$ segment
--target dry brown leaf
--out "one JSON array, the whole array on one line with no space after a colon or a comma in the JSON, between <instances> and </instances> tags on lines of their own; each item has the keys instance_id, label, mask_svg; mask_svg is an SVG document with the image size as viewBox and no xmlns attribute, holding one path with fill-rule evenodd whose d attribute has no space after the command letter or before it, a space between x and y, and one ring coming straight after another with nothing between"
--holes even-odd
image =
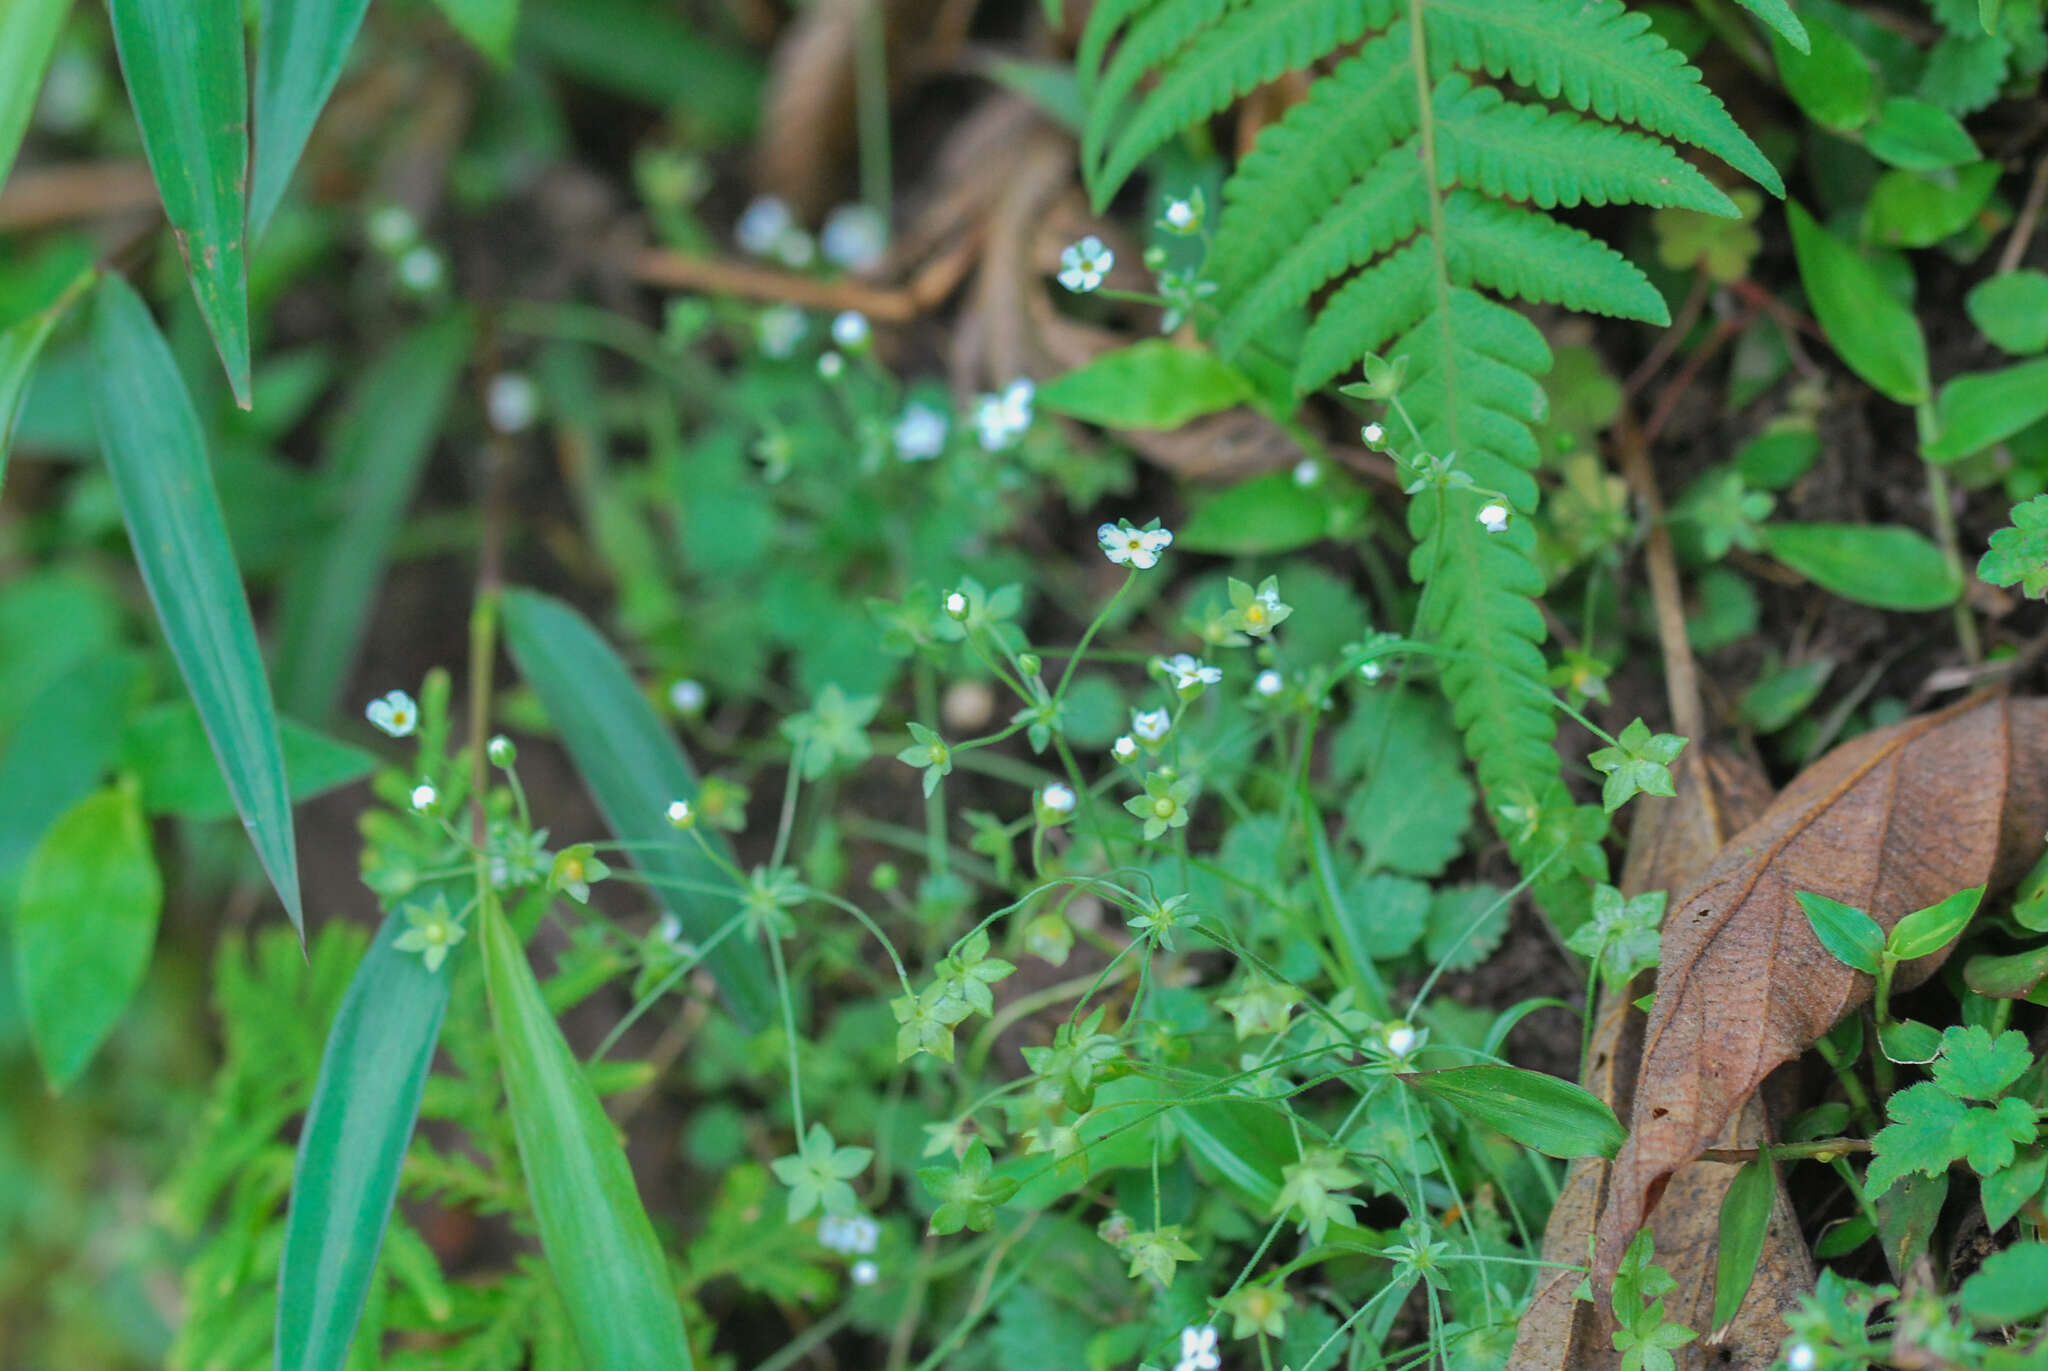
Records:
<instances>
[{"instance_id":1,"label":"dry brown leaf","mask_svg":"<svg viewBox=\"0 0 2048 1371\"><path fill-rule=\"evenodd\" d=\"M1687 752L1674 767L1675 799L1651 798L1638 813L1620 883L1624 893L1688 889L1708 867L1727 837L1766 809L1770 786L1751 764L1718 754ZM1520 1326L1508 1371L1616 1371L1622 1362L1594 1305L1577 1300L1574 1294L1608 1187L1610 1163L1598 1157L1574 1161L1545 1231L1542 1253L1546 1268ZM1769 1366L1783 1330L1781 1313L1813 1285L1810 1258L1780 1185L1757 1274L1737 1316L1719 1337L1682 1346L1673 1354L1682 1371L1711 1366L1736 1371ZM1703 1332L1712 1316L1721 1201L1738 1168L1702 1160L1685 1167L1675 1179L1654 1223L1657 1259L1679 1282L1666 1304L1673 1319ZM1624 1115L1629 1112L1645 1018L1633 1003L1648 987L1646 978L1602 993L1583 1085ZM1752 1146L1764 1138L1766 1123L1761 1103L1752 1099L1728 1143Z\"/></svg>"},{"instance_id":2,"label":"dry brown leaf","mask_svg":"<svg viewBox=\"0 0 2048 1371\"><path fill-rule=\"evenodd\" d=\"M1836 749L1800 775L1765 813L1722 849L1696 890L1672 907L1665 921L1658 992L1645 1039L1628 1139L1617 1157L1598 1233L1595 1286L1604 1303L1622 1253L1677 1171L1712 1145L1770 1070L1794 1058L1872 993L1872 979L1839 963L1818 943L1794 895L1808 890L1867 911L1887 930L1906 914L1965 888L2014 881L2037 853L2048 816L2048 702L1997 695L1866 734ZM1946 956L1945 950L1899 969L1902 989L1927 977Z\"/></svg>"}]
</instances>

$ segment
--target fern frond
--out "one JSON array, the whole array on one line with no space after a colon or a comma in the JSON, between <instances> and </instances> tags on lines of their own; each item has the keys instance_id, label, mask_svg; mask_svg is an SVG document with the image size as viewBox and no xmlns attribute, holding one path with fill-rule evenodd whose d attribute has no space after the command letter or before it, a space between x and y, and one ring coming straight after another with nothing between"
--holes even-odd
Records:
<instances>
[{"instance_id":1,"label":"fern frond","mask_svg":"<svg viewBox=\"0 0 2048 1371\"><path fill-rule=\"evenodd\" d=\"M1535 105L1509 102L1494 87L1473 87L1460 75L1445 78L1436 93L1436 149L1442 183L1471 185L1490 195L1531 202L1542 207L1627 203L1684 208L1727 217L1740 215L1732 200L1662 140Z\"/></svg>"},{"instance_id":2,"label":"fern frond","mask_svg":"<svg viewBox=\"0 0 2048 1371\"><path fill-rule=\"evenodd\" d=\"M1126 99L1141 81L1197 35L1249 0L1163 0L1136 16L1122 36L1114 57L1093 81L1088 112L1082 133L1082 165L1084 176L1097 164L1102 145ZM1112 4L1090 19L1082 44L1103 52L1127 13L1128 6Z\"/></svg>"},{"instance_id":3,"label":"fern frond","mask_svg":"<svg viewBox=\"0 0 2048 1371\"><path fill-rule=\"evenodd\" d=\"M1394 0L1271 0L1236 11L1203 35L1177 56L1119 133L1092 182L1095 208L1102 209L1139 163L1180 130L1211 115L1263 83L1309 63L1391 19ZM1107 107L1098 103L1095 109L1107 118ZM1090 132L1101 127L1091 116Z\"/></svg>"},{"instance_id":4,"label":"fern frond","mask_svg":"<svg viewBox=\"0 0 2048 1371\"><path fill-rule=\"evenodd\" d=\"M1562 304L1569 308L1646 321L1661 326L1669 323L1668 306L1646 276L1623 256L1585 232L1528 209L1458 191L1445 198L1446 254L1452 278L1462 284L1475 280L1504 295L1532 302Z\"/></svg>"},{"instance_id":5,"label":"fern frond","mask_svg":"<svg viewBox=\"0 0 2048 1371\"><path fill-rule=\"evenodd\" d=\"M1649 16L1628 11L1620 0L1561 3L1556 0L1421 0L1433 72L1477 69L1497 78L1502 76L1605 119L1631 123L1706 149L1781 197L1784 185L1776 170L1733 121L1720 101L1701 84L1699 72L1649 29Z\"/></svg>"},{"instance_id":6,"label":"fern frond","mask_svg":"<svg viewBox=\"0 0 2048 1371\"><path fill-rule=\"evenodd\" d=\"M1431 244L1417 239L1350 280L1322 308L1304 340L1296 367L1295 386L1298 393L1318 388L1352 366L1367 352L1379 352L1426 314L1432 308L1435 274Z\"/></svg>"}]
</instances>

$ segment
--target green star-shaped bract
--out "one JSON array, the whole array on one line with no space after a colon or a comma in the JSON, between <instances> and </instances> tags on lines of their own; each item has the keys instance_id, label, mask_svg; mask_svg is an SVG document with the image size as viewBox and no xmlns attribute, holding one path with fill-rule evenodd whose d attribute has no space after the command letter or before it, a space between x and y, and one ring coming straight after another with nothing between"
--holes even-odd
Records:
<instances>
[{"instance_id":1,"label":"green star-shaped bract","mask_svg":"<svg viewBox=\"0 0 2048 1371\"><path fill-rule=\"evenodd\" d=\"M1193 776L1170 780L1156 772L1145 778L1145 794L1126 800L1125 809L1143 821L1143 835L1146 840L1156 839L1170 829L1185 827L1190 819L1188 805L1198 789Z\"/></svg>"},{"instance_id":2,"label":"green star-shaped bract","mask_svg":"<svg viewBox=\"0 0 2048 1371\"><path fill-rule=\"evenodd\" d=\"M941 989L935 985L918 994L901 996L891 1000L891 1010L898 1024L896 1047L899 1062L906 1061L924 1051L948 1063L954 1060L953 1026L937 1013Z\"/></svg>"},{"instance_id":3,"label":"green star-shaped bract","mask_svg":"<svg viewBox=\"0 0 2048 1371\"><path fill-rule=\"evenodd\" d=\"M1013 973L1017 968L1005 959L989 957L990 939L986 930L978 929L961 941L954 951L940 961L935 969L935 988L940 992L933 1011L942 1021L957 1024L973 1013L992 1014L994 1010L991 986Z\"/></svg>"},{"instance_id":4,"label":"green star-shaped bract","mask_svg":"<svg viewBox=\"0 0 2048 1371\"><path fill-rule=\"evenodd\" d=\"M1280 600L1277 576L1268 576L1255 588L1234 578L1227 578L1227 592L1232 605L1221 620L1226 627L1258 638L1264 638L1293 613L1293 608Z\"/></svg>"},{"instance_id":5,"label":"green star-shaped bract","mask_svg":"<svg viewBox=\"0 0 2048 1371\"><path fill-rule=\"evenodd\" d=\"M865 761L874 751L865 728L880 709L878 696L848 697L835 682L822 688L809 711L789 717L781 726L782 734L797 746L796 762L806 780L820 779L838 764L853 766Z\"/></svg>"},{"instance_id":6,"label":"green star-shaped bract","mask_svg":"<svg viewBox=\"0 0 2048 1371\"><path fill-rule=\"evenodd\" d=\"M608 865L594 855L594 845L583 842L562 850L553 860L547 881L548 889L566 895L577 903L587 903L591 885L606 878L610 873Z\"/></svg>"},{"instance_id":7,"label":"green star-shaped bract","mask_svg":"<svg viewBox=\"0 0 2048 1371\"><path fill-rule=\"evenodd\" d=\"M770 1164L775 1177L788 1187L787 1221L798 1222L816 1208L836 1217L857 1213L858 1199L848 1180L865 1169L874 1155L871 1148L853 1146L839 1147L823 1123L812 1122L796 1153L774 1159Z\"/></svg>"},{"instance_id":8,"label":"green star-shaped bract","mask_svg":"<svg viewBox=\"0 0 2048 1371\"><path fill-rule=\"evenodd\" d=\"M1128 919L1127 923L1132 930L1149 938L1162 948L1169 951L1174 949L1173 934L1174 930L1193 921L1194 915L1183 908L1192 896L1184 893L1161 900L1156 899Z\"/></svg>"},{"instance_id":9,"label":"green star-shaped bract","mask_svg":"<svg viewBox=\"0 0 2048 1371\"><path fill-rule=\"evenodd\" d=\"M1673 734L1653 734L1638 717L1626 727L1616 740L1616 746L1598 750L1588 757L1589 764L1606 775L1602 796L1604 807L1610 814L1638 792L1670 797L1676 794L1669 767L1686 745L1687 739Z\"/></svg>"},{"instance_id":10,"label":"green star-shaped bract","mask_svg":"<svg viewBox=\"0 0 2048 1371\"><path fill-rule=\"evenodd\" d=\"M428 972L437 972L451 949L466 938L466 929L453 915L444 896L437 894L430 905L407 904L403 908L409 927L393 940L395 950L420 954Z\"/></svg>"},{"instance_id":11,"label":"green star-shaped bract","mask_svg":"<svg viewBox=\"0 0 2048 1371\"><path fill-rule=\"evenodd\" d=\"M1133 1278L1149 1276L1163 1286L1171 1286L1177 1263L1199 1260L1199 1253L1184 1240L1181 1226L1176 1224L1132 1234L1123 1246L1124 1253L1130 1260L1128 1275Z\"/></svg>"},{"instance_id":12,"label":"green star-shaped bract","mask_svg":"<svg viewBox=\"0 0 2048 1371\"><path fill-rule=\"evenodd\" d=\"M1293 1007L1301 998L1299 991L1277 982L1258 977L1235 995L1217 998L1216 1004L1232 1017L1236 1036L1240 1040L1253 1035L1279 1033L1286 1027Z\"/></svg>"},{"instance_id":13,"label":"green star-shaped bract","mask_svg":"<svg viewBox=\"0 0 2048 1371\"><path fill-rule=\"evenodd\" d=\"M932 1167L919 1169L920 1181L941 1201L931 1218L928 1232L941 1236L965 1229L985 1232L994 1222L994 1207L1008 1200L1018 1188L1017 1180L994 1176L989 1149L977 1139L961 1158L958 1168Z\"/></svg>"},{"instance_id":14,"label":"green star-shaped bract","mask_svg":"<svg viewBox=\"0 0 2048 1371\"><path fill-rule=\"evenodd\" d=\"M1299 1161L1282 1168L1283 1185L1270 1212L1274 1217L1296 1209L1300 1213L1299 1227L1316 1243L1322 1243L1330 1221L1351 1222L1356 1200L1334 1193L1358 1185L1362 1178L1345 1166L1343 1154L1333 1149L1312 1147L1305 1151Z\"/></svg>"},{"instance_id":15,"label":"green star-shaped bract","mask_svg":"<svg viewBox=\"0 0 2048 1371\"><path fill-rule=\"evenodd\" d=\"M941 778L951 773L952 765L950 749L939 734L916 721L907 725L913 740L912 744L896 754L899 761L923 771L922 781L924 794L930 797Z\"/></svg>"},{"instance_id":16,"label":"green star-shaped bract","mask_svg":"<svg viewBox=\"0 0 2048 1371\"><path fill-rule=\"evenodd\" d=\"M1658 929L1665 912L1666 892L1654 891L1625 898L1618 889L1602 884L1594 890L1591 919L1574 930L1566 939L1567 947L1600 962L1601 973L1610 985L1621 985L1638 972L1657 964L1659 944Z\"/></svg>"}]
</instances>

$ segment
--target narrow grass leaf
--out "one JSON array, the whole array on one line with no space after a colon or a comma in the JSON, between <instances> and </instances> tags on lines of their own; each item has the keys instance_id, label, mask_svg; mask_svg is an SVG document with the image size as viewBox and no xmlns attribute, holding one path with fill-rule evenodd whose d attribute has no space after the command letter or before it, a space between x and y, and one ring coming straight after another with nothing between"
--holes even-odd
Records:
<instances>
[{"instance_id":1,"label":"narrow grass leaf","mask_svg":"<svg viewBox=\"0 0 2048 1371\"><path fill-rule=\"evenodd\" d=\"M1734 1319L1756 1276L1776 1193L1771 1164L1761 1157L1742 1166L1724 1194L1721 1206L1712 1328L1721 1329Z\"/></svg>"},{"instance_id":2,"label":"narrow grass leaf","mask_svg":"<svg viewBox=\"0 0 2048 1371\"><path fill-rule=\"evenodd\" d=\"M131 787L117 786L96 791L64 813L38 843L26 866L12 930L17 981L36 1052L53 1090L62 1091L76 1079L111 1032L143 980L152 955L162 899L162 885L136 794Z\"/></svg>"},{"instance_id":3,"label":"narrow grass leaf","mask_svg":"<svg viewBox=\"0 0 2048 1371\"><path fill-rule=\"evenodd\" d=\"M254 159L248 211L248 233L252 240L259 237L283 195L299 157L323 107L334 88L368 6L368 0L263 0L258 47L254 120Z\"/></svg>"},{"instance_id":4,"label":"narrow grass leaf","mask_svg":"<svg viewBox=\"0 0 2048 1371\"><path fill-rule=\"evenodd\" d=\"M1627 1134L1608 1105L1578 1085L1546 1074L1503 1065L1479 1065L1400 1075L1404 1083L1447 1104L1465 1117L1549 1156L1565 1159L1589 1156L1613 1157Z\"/></svg>"},{"instance_id":5,"label":"narrow grass leaf","mask_svg":"<svg viewBox=\"0 0 2048 1371\"><path fill-rule=\"evenodd\" d=\"M293 925L304 933L289 790L274 709L245 595L214 488L199 421L169 349L141 299L119 276L108 276L97 289L91 343L95 423L136 557L161 626L210 741L228 791Z\"/></svg>"},{"instance_id":6,"label":"narrow grass leaf","mask_svg":"<svg viewBox=\"0 0 2048 1371\"><path fill-rule=\"evenodd\" d=\"M107 0L114 38L144 147L167 216L183 254L201 312L223 362L237 405L249 409L252 395L245 255L245 186L248 162L248 95L239 0Z\"/></svg>"},{"instance_id":7,"label":"narrow grass leaf","mask_svg":"<svg viewBox=\"0 0 2048 1371\"><path fill-rule=\"evenodd\" d=\"M346 1359L381 1248L448 1001L453 965L429 972L419 955L395 948L395 939L410 926L402 907L389 913L353 978L330 1027L314 1092L300 1137L279 1276L274 1364L278 1371L336 1371ZM458 901L462 882L443 882Z\"/></svg>"},{"instance_id":8,"label":"narrow grass leaf","mask_svg":"<svg viewBox=\"0 0 2048 1371\"><path fill-rule=\"evenodd\" d=\"M36 104L37 97L71 0L10 0L0 7L0 186L5 184Z\"/></svg>"},{"instance_id":9,"label":"narrow grass leaf","mask_svg":"<svg viewBox=\"0 0 2048 1371\"><path fill-rule=\"evenodd\" d=\"M97 272L88 267L48 307L19 320L0 333L0 490L4 490L7 461L13 432L37 360L49 336L77 296L89 287ZM5 81L4 67L0 67L0 83ZM0 27L9 21L0 16Z\"/></svg>"},{"instance_id":10,"label":"narrow grass leaf","mask_svg":"<svg viewBox=\"0 0 2048 1371\"><path fill-rule=\"evenodd\" d=\"M478 911L487 993L520 1157L546 1257L590 1371L690 1371L691 1356L663 1253L636 1192L633 1176L615 1130L548 1010L521 945L494 901L487 899Z\"/></svg>"},{"instance_id":11,"label":"narrow grass leaf","mask_svg":"<svg viewBox=\"0 0 2048 1371\"><path fill-rule=\"evenodd\" d=\"M632 861L659 882L654 893L695 941L706 943L728 916L730 902L689 893L673 882L731 883L690 835L675 833L664 817L670 800L695 800L698 780L681 748L636 686L621 658L576 610L555 599L516 589L503 596L503 614L508 646L524 678L536 692L615 837L632 846ZM737 1019L751 1031L774 1017L778 1004L764 956L756 944L730 936L710 951L707 961ZM706 833L706 840L724 852L723 839Z\"/></svg>"},{"instance_id":12,"label":"narrow grass leaf","mask_svg":"<svg viewBox=\"0 0 2048 1371\"><path fill-rule=\"evenodd\" d=\"M327 535L286 576L277 655L277 698L285 712L318 725L327 722L356 653L397 532L417 489L421 474L469 354L473 331L469 314L457 311L402 338L370 366L353 390L331 436L325 479L336 516Z\"/></svg>"}]
</instances>

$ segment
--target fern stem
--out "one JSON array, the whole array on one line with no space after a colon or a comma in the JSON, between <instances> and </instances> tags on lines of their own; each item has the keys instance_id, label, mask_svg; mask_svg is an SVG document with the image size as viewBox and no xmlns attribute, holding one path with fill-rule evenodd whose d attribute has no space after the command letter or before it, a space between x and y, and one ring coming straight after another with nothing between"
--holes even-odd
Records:
<instances>
[{"instance_id":1,"label":"fern stem","mask_svg":"<svg viewBox=\"0 0 2048 1371\"><path fill-rule=\"evenodd\" d=\"M1409 0L1407 7L1410 36L1409 61L1415 76L1418 124L1417 144L1422 163L1430 220L1430 242L1434 271L1433 288L1437 301L1432 320L1443 336L1443 384L1447 395L1458 394L1455 349L1451 333L1450 283L1446 253L1447 234L1442 195L1438 180L1433 93L1429 77L1426 30L1422 12L1426 0ZM1459 447L1457 405L1447 405L1445 415L1453 450Z\"/></svg>"}]
</instances>

